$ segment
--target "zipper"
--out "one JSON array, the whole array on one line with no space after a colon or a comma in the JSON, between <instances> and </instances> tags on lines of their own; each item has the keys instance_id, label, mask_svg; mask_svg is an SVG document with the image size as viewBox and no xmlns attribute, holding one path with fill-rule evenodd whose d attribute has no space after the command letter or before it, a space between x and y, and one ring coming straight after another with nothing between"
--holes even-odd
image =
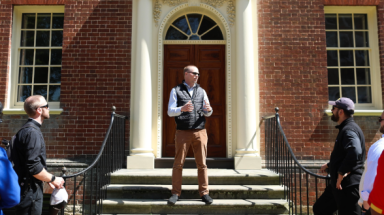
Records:
<instances>
[{"instance_id":1,"label":"zipper","mask_svg":"<svg viewBox=\"0 0 384 215\"><path fill-rule=\"evenodd\" d=\"M198 87L197 83L195 87L193 87L195 91L195 93L194 91L192 98L189 92L187 87L183 84L183 85L187 91L187 93L191 99L192 105L193 103L195 118L195 122L196 122L198 118L197 115L195 104L194 99L196 96Z\"/></svg>"}]
</instances>

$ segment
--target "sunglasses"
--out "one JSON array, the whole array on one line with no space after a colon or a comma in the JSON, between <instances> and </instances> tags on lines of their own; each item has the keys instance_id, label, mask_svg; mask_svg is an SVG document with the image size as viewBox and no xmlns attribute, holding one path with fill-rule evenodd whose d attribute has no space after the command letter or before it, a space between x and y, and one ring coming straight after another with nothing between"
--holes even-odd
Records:
<instances>
[{"instance_id":1,"label":"sunglasses","mask_svg":"<svg viewBox=\"0 0 384 215\"><path fill-rule=\"evenodd\" d=\"M383 119L380 117L378 117L378 121L379 123L384 120L384 119Z\"/></svg>"},{"instance_id":2,"label":"sunglasses","mask_svg":"<svg viewBox=\"0 0 384 215\"><path fill-rule=\"evenodd\" d=\"M38 107L41 108L47 108L48 110L49 106L48 104L46 105Z\"/></svg>"},{"instance_id":3,"label":"sunglasses","mask_svg":"<svg viewBox=\"0 0 384 215\"><path fill-rule=\"evenodd\" d=\"M196 72L187 72L192 74L194 75L199 76L200 76L200 74Z\"/></svg>"},{"instance_id":4,"label":"sunglasses","mask_svg":"<svg viewBox=\"0 0 384 215\"><path fill-rule=\"evenodd\" d=\"M332 112L335 108L342 109L340 107L336 106L332 106Z\"/></svg>"}]
</instances>

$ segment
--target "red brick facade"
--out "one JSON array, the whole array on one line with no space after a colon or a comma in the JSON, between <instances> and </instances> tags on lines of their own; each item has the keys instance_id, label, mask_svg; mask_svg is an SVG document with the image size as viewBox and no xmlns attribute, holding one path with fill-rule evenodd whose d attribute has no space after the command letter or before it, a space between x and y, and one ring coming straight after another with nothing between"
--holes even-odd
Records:
<instances>
[{"instance_id":1,"label":"red brick facade","mask_svg":"<svg viewBox=\"0 0 384 215\"><path fill-rule=\"evenodd\" d=\"M116 106L118 113L126 115L130 114L131 62L132 5L132 0L0 0L0 101L6 101L9 81L12 21L13 5L65 5L64 38L62 63L61 96L61 107L65 111L60 115L52 115L50 119L43 124L43 131L46 138L48 158L75 157L97 153L109 123L109 115L112 105ZM384 1L373 0L258 0L259 74L260 98L260 116L273 114L276 106L280 108L283 127L294 150L300 159L328 159L330 154L337 131L335 125L324 112L328 105L327 71L324 11L326 5L348 6L361 5L376 5L378 13L380 56L384 51ZM356 116L355 119L362 128L366 136L367 148L379 138L377 117L362 117ZM0 137L9 138L13 135L26 119L26 116L14 115L4 115L4 123L0 124ZM262 154L264 154L263 140L260 145ZM382 81L384 73L384 68L381 67ZM380 58L382 66L384 62L384 58Z\"/></svg>"},{"instance_id":2,"label":"red brick facade","mask_svg":"<svg viewBox=\"0 0 384 215\"><path fill-rule=\"evenodd\" d=\"M81 157L82 155L97 154L109 124L112 105L116 106L118 114L129 115L130 97L130 82L131 74L130 67L132 20L132 0L116 0L112 1L106 0L93 1L61 0L0 0L0 100L4 101L8 94L7 90L10 56L12 17L13 6L18 5L38 4L45 5L65 5L65 22L64 20L61 90L61 107L65 111L60 115L51 115L51 119L44 122L42 129L46 140L48 157L53 158ZM0 126L0 137L10 138L25 121L27 116L13 115L4 115L4 121Z\"/></svg>"},{"instance_id":3,"label":"red brick facade","mask_svg":"<svg viewBox=\"0 0 384 215\"><path fill-rule=\"evenodd\" d=\"M350 1L340 0L336 1L330 0L318 1L296 0L281 1L277 0L258 0L259 46L259 71L260 93L260 116L266 116L274 113L274 107L279 107L282 120L282 125L289 142L293 147L296 155L301 159L313 160L329 159L338 130L334 128L335 124L324 112L328 107L328 94L326 45L324 7L328 5L351 6L378 5L378 17L380 52L381 56L384 49L383 39L384 35L383 22L384 12L383 3L375 0L360 0ZM355 116L355 120L362 129L365 135L367 150L379 137L377 117ZM384 68L381 66L382 83ZM261 151L264 155L264 148L262 143ZM383 61L381 57L381 65L383 65Z\"/></svg>"}]
</instances>

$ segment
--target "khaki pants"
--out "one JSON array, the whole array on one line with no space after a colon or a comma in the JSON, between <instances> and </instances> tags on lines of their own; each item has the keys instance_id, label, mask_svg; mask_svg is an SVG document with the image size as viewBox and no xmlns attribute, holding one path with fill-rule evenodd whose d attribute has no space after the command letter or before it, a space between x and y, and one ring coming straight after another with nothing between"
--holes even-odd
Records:
<instances>
[{"instance_id":1,"label":"khaki pants","mask_svg":"<svg viewBox=\"0 0 384 215\"><path fill-rule=\"evenodd\" d=\"M192 129L190 130L177 130L175 137L175 158L173 167L172 182L172 194L176 194L179 196L181 195L182 175L183 166L188 152L189 147L192 145L193 150L196 164L198 171L198 177L199 191L200 197L209 193L208 186L208 180L206 160L207 152L207 143L208 139L206 129L198 130Z\"/></svg>"}]
</instances>

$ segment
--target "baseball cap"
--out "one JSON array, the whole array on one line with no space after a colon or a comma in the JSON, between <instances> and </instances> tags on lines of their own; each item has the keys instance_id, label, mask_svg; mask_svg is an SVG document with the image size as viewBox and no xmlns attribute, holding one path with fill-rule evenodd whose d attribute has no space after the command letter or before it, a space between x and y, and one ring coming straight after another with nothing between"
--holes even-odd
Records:
<instances>
[{"instance_id":1,"label":"baseball cap","mask_svg":"<svg viewBox=\"0 0 384 215\"><path fill-rule=\"evenodd\" d=\"M354 102L350 99L346 97L342 97L340 98L335 101L329 101L328 103L331 105L339 107L352 113L354 113L355 106Z\"/></svg>"}]
</instances>

